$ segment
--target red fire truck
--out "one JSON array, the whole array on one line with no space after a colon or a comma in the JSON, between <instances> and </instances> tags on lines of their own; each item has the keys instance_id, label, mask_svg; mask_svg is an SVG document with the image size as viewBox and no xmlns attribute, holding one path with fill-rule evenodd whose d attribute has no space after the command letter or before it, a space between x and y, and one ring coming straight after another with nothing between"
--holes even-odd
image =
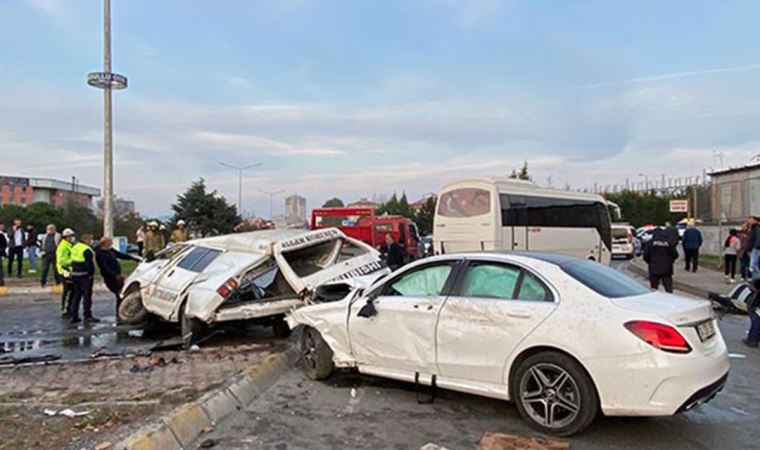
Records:
<instances>
[{"instance_id":1,"label":"red fire truck","mask_svg":"<svg viewBox=\"0 0 760 450\"><path fill-rule=\"evenodd\" d=\"M311 230L322 228L333 227L338 228L348 236L366 243L376 248L384 244L385 236L390 233L403 248L408 260L413 260L419 258L419 236L416 224L408 218L402 216L376 215L373 208L353 208L335 207L333 208L318 208L312 210L311 223Z\"/></svg>"}]
</instances>

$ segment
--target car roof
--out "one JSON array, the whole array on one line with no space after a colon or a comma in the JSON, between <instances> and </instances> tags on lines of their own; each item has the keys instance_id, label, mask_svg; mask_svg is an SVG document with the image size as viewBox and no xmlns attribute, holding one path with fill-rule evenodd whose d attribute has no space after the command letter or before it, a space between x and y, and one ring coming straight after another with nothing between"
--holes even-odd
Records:
<instances>
[{"instance_id":1,"label":"car roof","mask_svg":"<svg viewBox=\"0 0 760 450\"><path fill-rule=\"evenodd\" d=\"M336 237L344 237L343 233L334 227L317 230L291 229L280 229L264 230L224 235L206 238L196 239L186 242L190 245L205 246L220 249L250 253L271 254L272 248L275 243L292 239L324 234L328 233L332 234Z\"/></svg>"},{"instance_id":2,"label":"car roof","mask_svg":"<svg viewBox=\"0 0 760 450\"><path fill-rule=\"evenodd\" d=\"M473 252L449 254L441 255L426 259L431 261L438 260L465 259L478 259L489 256L504 257L505 260L511 260L523 262L529 262L525 260L536 260L560 266L579 261L585 261L584 259L572 256L554 253L531 251L519 251L515 252L509 251L485 251L483 252Z\"/></svg>"}]
</instances>

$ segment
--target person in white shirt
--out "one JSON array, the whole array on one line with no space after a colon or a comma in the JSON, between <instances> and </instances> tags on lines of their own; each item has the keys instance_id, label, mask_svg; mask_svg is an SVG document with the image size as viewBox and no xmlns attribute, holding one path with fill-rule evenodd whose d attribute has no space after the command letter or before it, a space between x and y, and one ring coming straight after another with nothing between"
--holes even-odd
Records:
<instances>
[{"instance_id":1,"label":"person in white shirt","mask_svg":"<svg viewBox=\"0 0 760 450\"><path fill-rule=\"evenodd\" d=\"M14 219L12 229L8 235L8 267L7 271L9 276L12 276L14 259L17 263L17 277L22 279L22 270L23 252L26 241L25 231L23 230L21 219Z\"/></svg>"}]
</instances>

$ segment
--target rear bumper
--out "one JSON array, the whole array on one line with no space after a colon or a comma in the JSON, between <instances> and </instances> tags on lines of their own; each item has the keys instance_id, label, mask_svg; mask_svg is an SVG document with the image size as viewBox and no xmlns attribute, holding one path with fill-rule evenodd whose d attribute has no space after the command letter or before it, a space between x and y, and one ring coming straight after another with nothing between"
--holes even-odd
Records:
<instances>
[{"instance_id":1,"label":"rear bumper","mask_svg":"<svg viewBox=\"0 0 760 450\"><path fill-rule=\"evenodd\" d=\"M703 388L696 392L678 409L676 413L680 413L688 411L712 400L724 387L728 379L728 372L713 383Z\"/></svg>"}]
</instances>

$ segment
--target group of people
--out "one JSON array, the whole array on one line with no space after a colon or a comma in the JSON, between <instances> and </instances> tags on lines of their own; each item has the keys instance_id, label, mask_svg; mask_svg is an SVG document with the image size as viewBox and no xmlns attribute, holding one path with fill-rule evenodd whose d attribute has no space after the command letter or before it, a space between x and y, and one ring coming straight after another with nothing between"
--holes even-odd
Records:
<instances>
[{"instance_id":1,"label":"group of people","mask_svg":"<svg viewBox=\"0 0 760 450\"><path fill-rule=\"evenodd\" d=\"M699 250L703 243L701 232L697 229L694 221L689 221L682 237L680 235L678 229L669 222L666 222L665 227L658 227L651 232L652 236L644 245L643 258L648 265L649 282L652 288L656 290L662 284L666 292L673 293L673 282L674 264L680 255L677 248L679 241L683 248L686 272L697 272L699 264Z\"/></svg>"},{"instance_id":2,"label":"group of people","mask_svg":"<svg viewBox=\"0 0 760 450\"><path fill-rule=\"evenodd\" d=\"M166 226L162 224L159 225L156 221L149 221L146 227L140 226L136 232L135 236L138 249L140 255L149 258L162 250L166 247ZM169 242L176 243L187 241L189 237L185 221L181 219L177 221L176 226L169 237Z\"/></svg>"},{"instance_id":3,"label":"group of people","mask_svg":"<svg viewBox=\"0 0 760 450\"><path fill-rule=\"evenodd\" d=\"M7 256L8 260L7 269L8 276L12 276L15 268L16 276L21 279L24 273L22 268L24 252L26 250L29 260L29 267L28 271L33 274L37 272L37 258L40 245L34 227L30 223L23 227L22 220L14 219L10 230L6 231L5 224L0 223L0 286L4 286L5 282L5 273L4 269L3 258Z\"/></svg>"}]
</instances>

